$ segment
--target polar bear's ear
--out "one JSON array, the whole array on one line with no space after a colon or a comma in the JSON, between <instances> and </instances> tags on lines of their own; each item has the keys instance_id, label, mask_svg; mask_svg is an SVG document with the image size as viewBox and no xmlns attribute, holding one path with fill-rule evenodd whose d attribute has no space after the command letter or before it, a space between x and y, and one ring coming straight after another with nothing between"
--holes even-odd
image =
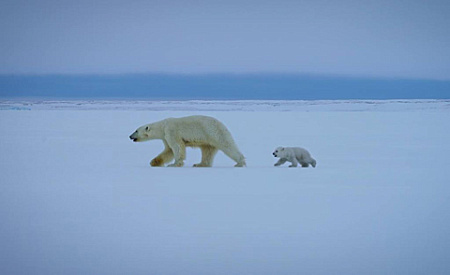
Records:
<instances>
[{"instance_id":1,"label":"polar bear's ear","mask_svg":"<svg viewBox=\"0 0 450 275\"><path fill-rule=\"evenodd\" d=\"M280 151L284 151L285 148L283 146L280 150Z\"/></svg>"}]
</instances>

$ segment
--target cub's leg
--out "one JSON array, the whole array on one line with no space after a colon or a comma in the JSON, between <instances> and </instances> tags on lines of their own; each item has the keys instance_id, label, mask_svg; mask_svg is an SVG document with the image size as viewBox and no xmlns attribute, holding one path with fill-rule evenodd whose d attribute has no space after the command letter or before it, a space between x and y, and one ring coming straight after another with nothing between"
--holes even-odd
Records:
<instances>
[{"instance_id":1,"label":"cub's leg","mask_svg":"<svg viewBox=\"0 0 450 275\"><path fill-rule=\"evenodd\" d=\"M309 167L309 161L308 163L309 159L307 157L301 156L300 157L296 157L297 161L300 163L301 167Z\"/></svg>"},{"instance_id":2,"label":"cub's leg","mask_svg":"<svg viewBox=\"0 0 450 275\"><path fill-rule=\"evenodd\" d=\"M297 159L294 157L288 160L288 161L292 163L292 164L288 166L290 167L297 167L298 163Z\"/></svg>"},{"instance_id":3,"label":"cub's leg","mask_svg":"<svg viewBox=\"0 0 450 275\"><path fill-rule=\"evenodd\" d=\"M284 158L280 158L274 165L275 166L279 166L283 164L288 160Z\"/></svg>"}]
</instances>

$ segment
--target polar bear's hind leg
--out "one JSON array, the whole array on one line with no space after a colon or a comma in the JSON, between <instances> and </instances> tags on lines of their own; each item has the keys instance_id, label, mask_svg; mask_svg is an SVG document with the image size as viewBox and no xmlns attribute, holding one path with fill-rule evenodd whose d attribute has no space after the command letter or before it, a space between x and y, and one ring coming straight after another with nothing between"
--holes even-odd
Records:
<instances>
[{"instance_id":1,"label":"polar bear's hind leg","mask_svg":"<svg viewBox=\"0 0 450 275\"><path fill-rule=\"evenodd\" d=\"M221 149L225 154L236 162L235 168L236 167L242 167L246 166L245 159L245 158L234 145L232 148L228 147Z\"/></svg>"},{"instance_id":2,"label":"polar bear's hind leg","mask_svg":"<svg viewBox=\"0 0 450 275\"><path fill-rule=\"evenodd\" d=\"M211 146L207 145L202 145L204 146L200 146L200 147L202 154L202 159L200 163L196 164L194 164L194 167L211 167L213 163L214 158L218 150L216 147Z\"/></svg>"}]
</instances>

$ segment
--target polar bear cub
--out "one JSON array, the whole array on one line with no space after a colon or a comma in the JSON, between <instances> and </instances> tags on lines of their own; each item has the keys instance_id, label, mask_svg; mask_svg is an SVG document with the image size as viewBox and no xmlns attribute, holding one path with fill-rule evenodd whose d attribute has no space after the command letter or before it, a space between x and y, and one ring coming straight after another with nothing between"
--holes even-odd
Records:
<instances>
[{"instance_id":1,"label":"polar bear cub","mask_svg":"<svg viewBox=\"0 0 450 275\"><path fill-rule=\"evenodd\" d=\"M184 161L186 157L186 147L200 147L202 154L202 158L200 163L193 165L196 167L211 167L216 153L220 150L236 162L236 167L241 167L246 166L245 159L242 153L240 152L227 128L221 122L214 118L206 116L188 116L179 118L169 118L156 122L144 125L131 134L129 138L135 142L147 141L148 140L159 139L163 141L165 147L163 151L150 162L150 166L162 166L173 159L175 161L168 166L175 167L180 167L184 165Z\"/></svg>"},{"instance_id":2,"label":"polar bear cub","mask_svg":"<svg viewBox=\"0 0 450 275\"><path fill-rule=\"evenodd\" d=\"M316 164L316 160L312 158L310 154L306 149L298 147L277 147L273 153L274 157L279 157L280 159L273 165L278 166L283 164L287 161L293 163L288 167L297 167L298 163L300 163L302 167L307 167L310 165L315 168Z\"/></svg>"}]
</instances>

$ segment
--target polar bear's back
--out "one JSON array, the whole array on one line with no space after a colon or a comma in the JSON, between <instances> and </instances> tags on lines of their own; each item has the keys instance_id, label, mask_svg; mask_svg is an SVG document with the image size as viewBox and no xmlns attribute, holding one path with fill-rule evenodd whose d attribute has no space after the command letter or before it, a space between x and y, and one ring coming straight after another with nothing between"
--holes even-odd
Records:
<instances>
[{"instance_id":1,"label":"polar bear's back","mask_svg":"<svg viewBox=\"0 0 450 275\"><path fill-rule=\"evenodd\" d=\"M186 143L191 143L195 145L207 144L215 146L228 146L235 143L231 135L231 134L223 123L212 117L199 115L193 115L195 116L190 116L178 118L172 118L166 119L166 126L170 131L170 129L174 130L184 139Z\"/></svg>"},{"instance_id":2,"label":"polar bear's back","mask_svg":"<svg viewBox=\"0 0 450 275\"><path fill-rule=\"evenodd\" d=\"M169 118L166 120L172 120L173 122L178 124L178 123L186 125L206 127L207 129L209 126L218 127L225 127L221 122L216 119L212 117L200 115L192 115L194 116L189 116L178 118Z\"/></svg>"},{"instance_id":3,"label":"polar bear's back","mask_svg":"<svg viewBox=\"0 0 450 275\"><path fill-rule=\"evenodd\" d=\"M291 147L291 148L294 152L296 156L300 156L304 158L311 158L311 156L309 152L305 149L301 147Z\"/></svg>"},{"instance_id":4,"label":"polar bear's back","mask_svg":"<svg viewBox=\"0 0 450 275\"><path fill-rule=\"evenodd\" d=\"M229 132L225 125L216 119L212 117L199 115L192 116L188 116L179 118L171 118L167 119L170 125L175 127L180 130L186 131L193 130L191 131L201 132L205 134L219 133L221 134L226 133L230 133Z\"/></svg>"}]
</instances>

